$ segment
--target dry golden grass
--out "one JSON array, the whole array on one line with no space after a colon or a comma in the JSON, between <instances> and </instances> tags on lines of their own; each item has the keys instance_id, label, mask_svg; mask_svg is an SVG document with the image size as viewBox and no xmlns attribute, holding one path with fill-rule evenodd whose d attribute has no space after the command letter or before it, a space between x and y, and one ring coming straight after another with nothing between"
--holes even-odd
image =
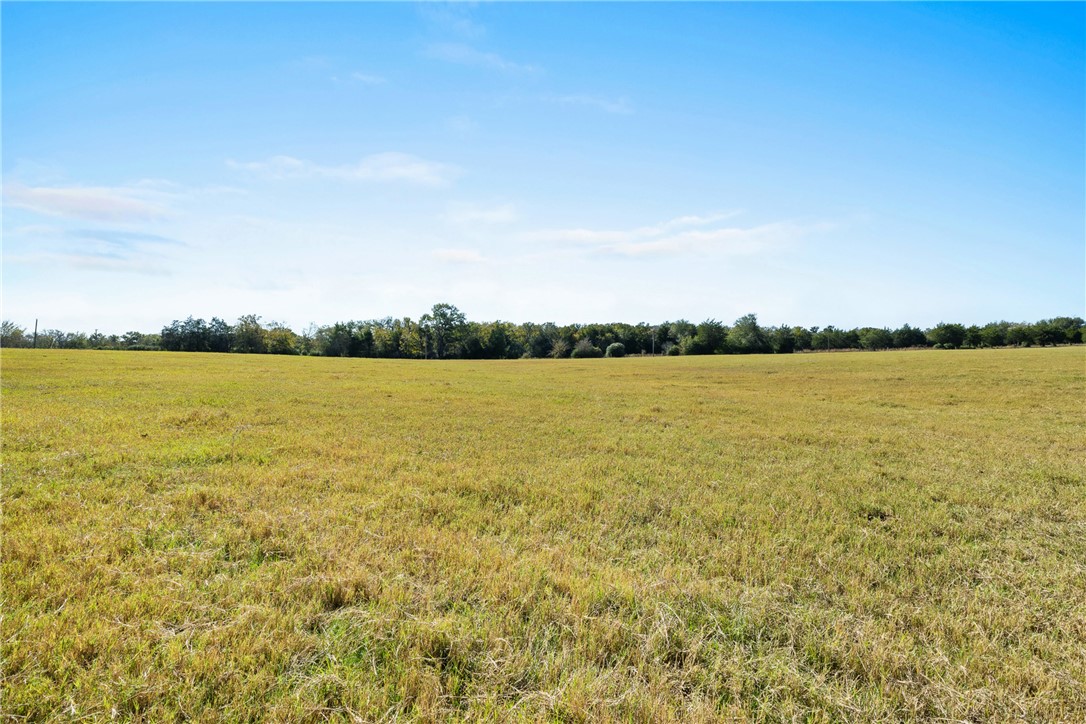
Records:
<instances>
[{"instance_id":1,"label":"dry golden grass","mask_svg":"<svg viewBox=\"0 0 1086 724\"><path fill-rule=\"evenodd\" d=\"M1086 721L1086 356L1080 348L565 361L421 362L146 353L3 350L3 714L13 719L278 720L941 720Z\"/></svg>"}]
</instances>

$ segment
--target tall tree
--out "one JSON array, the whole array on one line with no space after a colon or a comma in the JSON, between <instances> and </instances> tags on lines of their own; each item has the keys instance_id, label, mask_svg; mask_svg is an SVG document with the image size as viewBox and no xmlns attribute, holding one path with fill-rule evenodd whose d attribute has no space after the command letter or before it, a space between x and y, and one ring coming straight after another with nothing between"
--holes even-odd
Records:
<instances>
[{"instance_id":1,"label":"tall tree","mask_svg":"<svg viewBox=\"0 0 1086 724\"><path fill-rule=\"evenodd\" d=\"M267 351L265 335L266 331L260 322L260 316L249 314L239 318L234 328L234 351L248 353L263 353Z\"/></svg>"},{"instance_id":2,"label":"tall tree","mask_svg":"<svg viewBox=\"0 0 1086 724\"><path fill-rule=\"evenodd\" d=\"M434 305L429 313L420 318L419 326L423 329L430 346L428 351L440 359L448 357L461 356L461 341L467 324L465 315L453 305L445 303L439 303Z\"/></svg>"},{"instance_id":3,"label":"tall tree","mask_svg":"<svg viewBox=\"0 0 1086 724\"><path fill-rule=\"evenodd\" d=\"M738 318L728 334L728 344L731 351L742 353L767 353L773 351L768 335L759 325L755 314L748 314Z\"/></svg>"}]
</instances>

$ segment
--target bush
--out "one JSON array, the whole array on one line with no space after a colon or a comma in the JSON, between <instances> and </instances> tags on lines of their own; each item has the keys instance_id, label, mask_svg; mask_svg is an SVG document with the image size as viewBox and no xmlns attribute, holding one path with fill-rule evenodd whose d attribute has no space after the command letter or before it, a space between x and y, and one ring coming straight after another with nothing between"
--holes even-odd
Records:
<instances>
[{"instance_id":1,"label":"bush","mask_svg":"<svg viewBox=\"0 0 1086 724\"><path fill-rule=\"evenodd\" d=\"M614 357L624 357L626 353L625 345L619 342L616 342L609 345L606 349L605 356L609 358Z\"/></svg>"},{"instance_id":2,"label":"bush","mask_svg":"<svg viewBox=\"0 0 1086 724\"><path fill-rule=\"evenodd\" d=\"M602 357L603 353L601 349L593 345L590 340L584 339L576 344L570 356L573 358L595 358Z\"/></svg>"},{"instance_id":3,"label":"bush","mask_svg":"<svg viewBox=\"0 0 1086 724\"><path fill-rule=\"evenodd\" d=\"M681 351L679 345L670 345L665 348L665 355L670 356L679 356Z\"/></svg>"}]
</instances>

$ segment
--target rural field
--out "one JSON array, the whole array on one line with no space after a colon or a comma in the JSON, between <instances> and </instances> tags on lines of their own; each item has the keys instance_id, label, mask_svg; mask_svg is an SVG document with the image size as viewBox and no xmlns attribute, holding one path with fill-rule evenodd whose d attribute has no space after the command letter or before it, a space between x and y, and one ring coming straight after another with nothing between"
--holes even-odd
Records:
<instances>
[{"instance_id":1,"label":"rural field","mask_svg":"<svg viewBox=\"0 0 1086 724\"><path fill-rule=\"evenodd\" d=\"M5 349L2 353L3 533L2 714L10 720L285 721L358 720L739 721L1085 721L1086 713L1086 349L1049 349L463 362Z\"/></svg>"}]
</instances>

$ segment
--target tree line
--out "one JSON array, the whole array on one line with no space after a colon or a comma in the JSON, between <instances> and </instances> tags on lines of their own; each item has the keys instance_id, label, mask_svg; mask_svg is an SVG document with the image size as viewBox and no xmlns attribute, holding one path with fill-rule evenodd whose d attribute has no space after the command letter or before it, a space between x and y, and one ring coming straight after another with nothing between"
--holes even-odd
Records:
<instances>
[{"instance_id":1,"label":"tree line","mask_svg":"<svg viewBox=\"0 0 1086 724\"><path fill-rule=\"evenodd\" d=\"M744 315L730 325L711 318L696 324L683 319L653 325L616 323L558 325L551 323L473 322L454 306L442 302L415 321L411 317L339 322L324 326L311 325L299 333L277 322L263 322L258 315L243 315L232 325L218 318L174 320L158 333L129 332L120 336L47 329L37 333L36 341L23 327L5 320L0 329L0 346L81 349L151 350L420 359L492 359L589 357L657 354L672 355L789 353L824 350L875 350L929 347L947 349L1013 346L1040 346L1082 343L1086 337L1086 323L1081 317L1058 317L1029 323L993 322L982 326L943 322L925 330L906 324L897 329L867 327L844 329L835 327L761 326L755 314Z\"/></svg>"}]
</instances>

